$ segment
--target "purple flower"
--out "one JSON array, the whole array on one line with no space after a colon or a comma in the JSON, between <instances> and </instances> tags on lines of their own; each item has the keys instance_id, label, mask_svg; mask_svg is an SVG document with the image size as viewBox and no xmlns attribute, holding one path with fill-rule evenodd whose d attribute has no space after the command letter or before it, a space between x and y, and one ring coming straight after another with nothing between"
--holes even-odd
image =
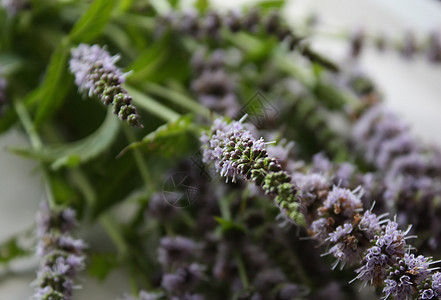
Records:
<instances>
[{"instance_id":1,"label":"purple flower","mask_svg":"<svg viewBox=\"0 0 441 300\"><path fill-rule=\"evenodd\" d=\"M377 167L384 168L389 165L394 158L401 155L409 153L413 151L417 150L415 142L408 132L405 132L389 140L383 142L375 159L375 163Z\"/></svg>"},{"instance_id":2,"label":"purple flower","mask_svg":"<svg viewBox=\"0 0 441 300\"><path fill-rule=\"evenodd\" d=\"M338 226L335 230L336 231L331 232L326 240L330 242L336 243L337 242L344 236L349 234L352 232L353 228L351 224L346 223L342 226Z\"/></svg>"},{"instance_id":3,"label":"purple flower","mask_svg":"<svg viewBox=\"0 0 441 300\"><path fill-rule=\"evenodd\" d=\"M381 217L385 215L378 217L370 211L366 211L361 218L361 219L358 225L358 229L363 233L366 238L370 240L374 238L375 235L379 232L381 228L380 225L385 221L380 221Z\"/></svg>"},{"instance_id":4,"label":"purple flower","mask_svg":"<svg viewBox=\"0 0 441 300\"><path fill-rule=\"evenodd\" d=\"M177 269L176 272L164 274L161 282L161 286L171 294L181 294L187 291L193 287L197 282L201 280L203 276L203 272L205 268L199 264L193 263L191 265Z\"/></svg>"},{"instance_id":5,"label":"purple flower","mask_svg":"<svg viewBox=\"0 0 441 300\"><path fill-rule=\"evenodd\" d=\"M171 266L182 263L188 258L194 256L196 251L199 247L194 241L188 238L179 236L177 237L163 237L160 242L160 245L158 249L158 261L165 267Z\"/></svg>"},{"instance_id":6,"label":"purple flower","mask_svg":"<svg viewBox=\"0 0 441 300\"><path fill-rule=\"evenodd\" d=\"M77 224L76 221L76 215L75 211L70 208L67 208L58 212L53 212L50 210L47 202L41 202L40 209L37 213L36 219L37 225L37 233L39 237L43 236L47 233L52 229L58 230L62 233L69 232L75 228Z\"/></svg>"},{"instance_id":7,"label":"purple flower","mask_svg":"<svg viewBox=\"0 0 441 300\"><path fill-rule=\"evenodd\" d=\"M114 64L119 60L119 56L110 56L106 49L95 45L91 46L86 44L80 44L78 47L71 50L71 58L69 62L71 72L75 75L75 82L80 91L88 91L89 97L93 95L98 96L105 105L113 104L113 111L121 120L125 120L132 126L142 127L139 116L135 108L132 104L132 98L128 95L127 91L123 89L121 85L125 80L125 76L119 68Z\"/></svg>"},{"instance_id":8,"label":"purple flower","mask_svg":"<svg viewBox=\"0 0 441 300\"><path fill-rule=\"evenodd\" d=\"M171 297L170 300L205 300L205 298L201 295L197 294L193 294L187 293L178 297Z\"/></svg>"},{"instance_id":9,"label":"purple flower","mask_svg":"<svg viewBox=\"0 0 441 300\"><path fill-rule=\"evenodd\" d=\"M349 189L341 188L334 186L332 190L328 195L326 199L323 204L323 207L337 215L342 214L343 216L351 218L355 213L361 209L362 205L360 197L354 193L358 191L350 191Z\"/></svg>"},{"instance_id":10,"label":"purple flower","mask_svg":"<svg viewBox=\"0 0 441 300\"><path fill-rule=\"evenodd\" d=\"M301 224L305 224L304 216L302 211L303 207L296 197L297 187L291 183L291 179L287 172L283 171L281 166L276 159L268 156L263 139L256 140L250 130L246 129L242 122L233 121L230 125L221 119L217 119L213 124L210 137L203 135L200 140L204 143L203 161L207 163L213 162L217 171L222 175L235 181L238 175L242 175L247 179L253 181L257 186L261 186L266 194L274 196L275 202L287 220Z\"/></svg>"},{"instance_id":11,"label":"purple flower","mask_svg":"<svg viewBox=\"0 0 441 300\"><path fill-rule=\"evenodd\" d=\"M385 280L386 285L383 290L385 298L392 296L396 299L410 299L417 291L418 286L430 273L428 268L430 263L428 259L421 255L416 257L414 254L408 254L406 253L402 259L397 259L397 261L389 270L389 274L388 279ZM421 293L427 297L434 294L433 289L432 292L426 290Z\"/></svg>"},{"instance_id":12,"label":"purple flower","mask_svg":"<svg viewBox=\"0 0 441 300\"><path fill-rule=\"evenodd\" d=\"M76 224L75 213L72 209L68 208L60 211L51 211L46 203L42 203L41 208L37 216L37 229L40 239L37 245L36 253L41 257L40 267L37 273L37 277L33 284L36 287L33 299L60 299L69 300L71 299L74 286L73 280L77 273L84 268L84 262L85 258L82 253L86 246L82 240L72 238L69 234Z\"/></svg>"},{"instance_id":13,"label":"purple flower","mask_svg":"<svg viewBox=\"0 0 441 300\"><path fill-rule=\"evenodd\" d=\"M384 281L386 285L383 290L383 292L385 295L385 299L389 297L389 296L393 296L395 300L404 300L411 299L411 298L415 292L415 288L414 288L409 276L405 275L402 275L397 281L395 280L387 279Z\"/></svg>"},{"instance_id":14,"label":"purple flower","mask_svg":"<svg viewBox=\"0 0 441 300\"><path fill-rule=\"evenodd\" d=\"M299 189L299 196L306 205L310 205L317 201L321 200L322 197L326 197L328 192L330 188L330 184L328 179L322 175L315 173L309 174L293 173L293 181L298 185Z\"/></svg>"},{"instance_id":15,"label":"purple flower","mask_svg":"<svg viewBox=\"0 0 441 300\"><path fill-rule=\"evenodd\" d=\"M14 16L28 4L29 4L27 0L0 0L0 3L2 7L6 10L9 16Z\"/></svg>"},{"instance_id":16,"label":"purple flower","mask_svg":"<svg viewBox=\"0 0 441 300\"><path fill-rule=\"evenodd\" d=\"M166 201L165 201L162 193L158 192L159 193L154 193L150 198L148 206L148 213L154 218L158 219L162 221L167 220L169 220L173 218L177 215L178 209L175 207L171 205Z\"/></svg>"},{"instance_id":17,"label":"purple flower","mask_svg":"<svg viewBox=\"0 0 441 300\"><path fill-rule=\"evenodd\" d=\"M433 31L430 35L428 51L428 57L430 61L435 62L440 62L441 60L441 46L440 33L437 31Z\"/></svg>"},{"instance_id":18,"label":"purple flower","mask_svg":"<svg viewBox=\"0 0 441 300\"><path fill-rule=\"evenodd\" d=\"M352 176L356 169L354 165L350 163L346 162L343 162L336 171L335 173L335 177L334 181L337 185L345 187L350 187L350 182L352 178Z\"/></svg>"},{"instance_id":19,"label":"purple flower","mask_svg":"<svg viewBox=\"0 0 441 300\"><path fill-rule=\"evenodd\" d=\"M150 293L142 290L142 291L139 292L138 298L136 298L132 296L127 294L121 299L119 300L156 300L160 298L161 298L161 296L160 294Z\"/></svg>"},{"instance_id":20,"label":"purple flower","mask_svg":"<svg viewBox=\"0 0 441 300\"><path fill-rule=\"evenodd\" d=\"M432 284L431 286L436 292L441 293L441 273L439 272L437 272L432 275Z\"/></svg>"},{"instance_id":21,"label":"purple flower","mask_svg":"<svg viewBox=\"0 0 441 300\"><path fill-rule=\"evenodd\" d=\"M382 284L383 280L386 275L388 267L394 265L398 259L404 256L406 245L405 239L408 232L408 230L404 232L398 229L398 223L389 220L387 224L382 226L382 232L378 235L374 237L374 245L368 249L363 259L363 266L355 271L358 273L357 278L364 281L369 282L377 286ZM394 284L390 282L390 288L393 288Z\"/></svg>"},{"instance_id":22,"label":"purple flower","mask_svg":"<svg viewBox=\"0 0 441 300\"><path fill-rule=\"evenodd\" d=\"M317 153L319 154L315 154L312 159L312 171L320 173L328 173L332 168L332 164L329 159L328 159L324 153Z\"/></svg>"},{"instance_id":23,"label":"purple flower","mask_svg":"<svg viewBox=\"0 0 441 300\"><path fill-rule=\"evenodd\" d=\"M277 285L281 283L286 282L286 277L282 270L278 268L274 268L276 269L267 269L260 272L256 275L256 277L254 281L254 285L258 290L258 291L263 293L267 293Z\"/></svg>"},{"instance_id":24,"label":"purple flower","mask_svg":"<svg viewBox=\"0 0 441 300\"><path fill-rule=\"evenodd\" d=\"M278 294L278 298L282 300L288 300L293 299L300 296L301 295L301 291L299 287L296 284L288 283L280 290Z\"/></svg>"},{"instance_id":25,"label":"purple flower","mask_svg":"<svg viewBox=\"0 0 441 300\"><path fill-rule=\"evenodd\" d=\"M400 257L404 255L406 243L405 238L408 232L408 230L404 232L398 229L398 224L390 220L385 227L384 231L382 233L376 240L376 245L382 248L385 253L391 258Z\"/></svg>"},{"instance_id":26,"label":"purple flower","mask_svg":"<svg viewBox=\"0 0 441 300\"><path fill-rule=\"evenodd\" d=\"M318 219L313 221L310 226L309 230L310 234L311 235L316 239L320 241L324 242L325 240L328 236L328 220L325 218L320 218Z\"/></svg>"}]
</instances>

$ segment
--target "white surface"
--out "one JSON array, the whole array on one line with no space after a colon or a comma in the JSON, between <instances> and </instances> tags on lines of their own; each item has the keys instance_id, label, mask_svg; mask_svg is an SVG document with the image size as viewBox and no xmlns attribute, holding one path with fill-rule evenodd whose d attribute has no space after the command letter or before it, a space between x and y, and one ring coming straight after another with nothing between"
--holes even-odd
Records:
<instances>
[{"instance_id":1,"label":"white surface","mask_svg":"<svg viewBox=\"0 0 441 300\"><path fill-rule=\"evenodd\" d=\"M373 51L369 51L362 57L362 66L374 79L384 94L388 104L413 126L415 134L430 142L437 141L440 145L441 137L438 132L441 127L441 66L431 67L427 61L419 60L409 63L404 61L395 54L386 54L378 55ZM434 28L441 28L441 4L433 0L332 0L298 0L292 2L288 9L288 14L293 21L299 16L308 14L312 11L317 11L323 21L332 30L349 30L363 26L370 32L385 32L398 35L410 28L418 32L425 32ZM0 240L4 240L13 234L29 228L33 223L34 215L43 193L43 187L38 176L31 174L36 165L32 162L9 154L4 149L5 145L17 145L26 143L15 131L0 137ZM13 266L14 272L7 275L0 275L0 299L27 299L33 293L28 284L34 279L35 261L29 260L24 268L18 264ZM83 276L82 280L84 289L76 294L76 299L92 299L96 300L115 299L129 289L126 278L122 273L113 273L105 283L98 283ZM318 48L327 53L343 54L345 44L332 44L324 42ZM237 7L239 2L244 3L253 1L215 0L214 2L222 6Z\"/></svg>"}]
</instances>

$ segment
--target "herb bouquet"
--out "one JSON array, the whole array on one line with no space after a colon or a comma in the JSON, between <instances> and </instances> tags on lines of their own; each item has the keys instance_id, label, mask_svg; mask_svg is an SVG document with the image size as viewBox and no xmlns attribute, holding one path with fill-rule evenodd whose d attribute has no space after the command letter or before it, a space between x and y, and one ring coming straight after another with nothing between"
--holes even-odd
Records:
<instances>
[{"instance_id":1,"label":"herb bouquet","mask_svg":"<svg viewBox=\"0 0 441 300\"><path fill-rule=\"evenodd\" d=\"M29 147L8 146L7 151L36 161L46 188L37 216L36 225L25 234L18 234L0 244L0 263L4 266L34 253L38 258L32 299L60 300L80 299L75 295L86 275L102 280L117 270L123 270L133 290L114 295L114 299L355 299L441 299L441 274L438 270L441 238L441 150L435 146L421 143L394 112L385 107L372 79L355 69L356 60L367 41L383 49L386 41L356 32L349 39L349 63L337 63L310 46L315 20L307 19L301 29L290 27L279 12L284 1L261 2L254 8L218 12L205 1L198 1L192 10L178 9L180 1L91 1L3 0L0 15L0 133L16 127L28 137ZM420 48L409 38L397 49L406 55L425 54L434 62L441 62L441 46L437 35ZM96 226L113 245L104 250L82 232Z\"/></svg>"}]
</instances>

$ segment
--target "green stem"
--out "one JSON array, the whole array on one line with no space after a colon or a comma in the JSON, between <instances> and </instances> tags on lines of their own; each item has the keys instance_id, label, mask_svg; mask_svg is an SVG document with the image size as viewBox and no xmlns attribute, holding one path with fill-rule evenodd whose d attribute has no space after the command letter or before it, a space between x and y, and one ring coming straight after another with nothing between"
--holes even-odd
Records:
<instances>
[{"instance_id":1,"label":"green stem","mask_svg":"<svg viewBox=\"0 0 441 300\"><path fill-rule=\"evenodd\" d=\"M125 88L133 98L133 102L136 106L141 107L147 111L166 121L172 121L178 119L180 115L167 107L159 103L159 102L136 89L125 84Z\"/></svg>"},{"instance_id":2,"label":"green stem","mask_svg":"<svg viewBox=\"0 0 441 300\"><path fill-rule=\"evenodd\" d=\"M39 151L43 146L41 140L31 119L28 113L24 104L20 101L14 101L14 106L18 116L30 140L32 148ZM57 206L52 190L50 182L49 174L46 167L42 161L40 164L41 166L49 205L54 210Z\"/></svg>"},{"instance_id":3,"label":"green stem","mask_svg":"<svg viewBox=\"0 0 441 300\"><path fill-rule=\"evenodd\" d=\"M192 99L180 93L151 82L144 82L139 86L146 92L153 93L170 101L175 104L180 106L190 111L208 118L212 115L209 110Z\"/></svg>"},{"instance_id":4,"label":"green stem","mask_svg":"<svg viewBox=\"0 0 441 300\"><path fill-rule=\"evenodd\" d=\"M234 258L235 258L240 278L244 289L248 288L249 284L249 282L245 267L241 256L239 251L236 249L234 249ZM227 201L218 200L219 205L222 218L226 220L231 220L231 215L227 205Z\"/></svg>"},{"instance_id":5,"label":"green stem","mask_svg":"<svg viewBox=\"0 0 441 300\"><path fill-rule=\"evenodd\" d=\"M135 147L133 150L133 154L137 163L137 166L144 181L147 186L147 190L149 187L153 185L153 180L151 175L148 169L147 164L139 149L140 148ZM130 143L132 143L136 142L136 139L131 129L125 124L123 127L126 136Z\"/></svg>"},{"instance_id":6,"label":"green stem","mask_svg":"<svg viewBox=\"0 0 441 300\"><path fill-rule=\"evenodd\" d=\"M128 246L121 233L115 225L116 222L108 215L102 215L99 219L100 222L117 248L121 256L124 257L128 254ZM88 179L79 167L71 170L71 174L72 178L76 183L83 195L89 207L94 207L96 200L96 193L93 188Z\"/></svg>"},{"instance_id":7,"label":"green stem","mask_svg":"<svg viewBox=\"0 0 441 300\"><path fill-rule=\"evenodd\" d=\"M15 108L16 110L21 122L30 140L31 144L31 146L36 150L40 150L42 147L42 143L39 137L35 127L26 109L26 108L21 101L16 101L14 102Z\"/></svg>"},{"instance_id":8,"label":"green stem","mask_svg":"<svg viewBox=\"0 0 441 300\"><path fill-rule=\"evenodd\" d=\"M130 13L122 13L120 14L116 14L115 17L115 21L119 22L124 25L136 26L137 27L144 29L149 32L150 32L154 29L156 20L152 17L148 17L136 14Z\"/></svg>"},{"instance_id":9,"label":"green stem","mask_svg":"<svg viewBox=\"0 0 441 300\"><path fill-rule=\"evenodd\" d=\"M283 71L294 77L296 79L303 85L309 89L313 89L316 83L314 76L310 68L304 68L299 65L294 63L292 59L285 54L280 51L276 51L274 55L274 61L277 66Z\"/></svg>"},{"instance_id":10,"label":"green stem","mask_svg":"<svg viewBox=\"0 0 441 300\"><path fill-rule=\"evenodd\" d=\"M77 167L70 170L70 174L83 194L84 197L87 203L90 207L94 207L96 203L96 194L92 186L89 181L83 173L80 168Z\"/></svg>"},{"instance_id":11,"label":"green stem","mask_svg":"<svg viewBox=\"0 0 441 300\"><path fill-rule=\"evenodd\" d=\"M236 262L240 278L244 289L247 289L249 285L249 282L245 267L245 266L239 252L236 249L234 252L234 255Z\"/></svg>"},{"instance_id":12,"label":"green stem","mask_svg":"<svg viewBox=\"0 0 441 300\"><path fill-rule=\"evenodd\" d=\"M117 247L118 251L122 257L126 257L129 253L127 244L123 237L121 233L115 224L116 224L116 221L108 215L104 215L99 218L101 224L105 229L109 236L112 240L116 247Z\"/></svg>"}]
</instances>

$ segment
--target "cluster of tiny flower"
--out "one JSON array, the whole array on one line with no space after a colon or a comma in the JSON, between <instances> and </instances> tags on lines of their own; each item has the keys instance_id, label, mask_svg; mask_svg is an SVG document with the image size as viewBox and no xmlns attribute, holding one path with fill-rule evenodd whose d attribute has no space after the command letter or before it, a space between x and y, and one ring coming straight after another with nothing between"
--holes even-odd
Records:
<instances>
[{"instance_id":1,"label":"cluster of tiny flower","mask_svg":"<svg viewBox=\"0 0 441 300\"><path fill-rule=\"evenodd\" d=\"M0 4L7 12L9 16L13 16L26 7L30 4L28 0L1 0Z\"/></svg>"},{"instance_id":2,"label":"cluster of tiny flower","mask_svg":"<svg viewBox=\"0 0 441 300\"><path fill-rule=\"evenodd\" d=\"M192 81L191 86L192 90L196 93L198 101L210 109L222 115L233 117L236 115L239 110L238 101L235 92L235 87L233 79L227 73L225 69L225 53L221 50L216 50L207 58L204 50L200 50L193 55L192 62L193 73L195 78Z\"/></svg>"},{"instance_id":3,"label":"cluster of tiny flower","mask_svg":"<svg viewBox=\"0 0 441 300\"><path fill-rule=\"evenodd\" d=\"M415 34L411 31L406 31L403 35L403 39L398 43L389 39L383 34L378 35L372 39L377 49L382 52L388 48L392 50L398 50L404 58L411 58L418 54L426 56L429 61L437 63L441 62L441 47L440 34L438 31L434 30L426 37L424 41L418 42ZM357 58L360 54L368 40L368 36L362 29L358 29L349 36L350 52L351 57Z\"/></svg>"},{"instance_id":4,"label":"cluster of tiny flower","mask_svg":"<svg viewBox=\"0 0 441 300\"><path fill-rule=\"evenodd\" d=\"M137 298L127 294L122 298L118 300L156 300L161 298L162 296L161 294L149 293L145 291L140 291Z\"/></svg>"},{"instance_id":5,"label":"cluster of tiny flower","mask_svg":"<svg viewBox=\"0 0 441 300\"><path fill-rule=\"evenodd\" d=\"M205 163L214 163L216 170L220 175L235 181L238 175L244 176L248 180L253 181L256 185L261 187L265 193L274 197L275 202L287 219L304 226L305 222L303 212L296 195L298 190L291 182L291 177L287 172L283 171L277 160L268 156L263 138L256 140L253 136L250 130L246 129L242 123L243 120L238 121L234 121L229 124L224 119L216 119L213 124L210 136L205 134L200 138L204 146L203 159Z\"/></svg>"},{"instance_id":6,"label":"cluster of tiny flower","mask_svg":"<svg viewBox=\"0 0 441 300\"><path fill-rule=\"evenodd\" d=\"M343 188L333 186L331 191L332 181L317 173L311 173L304 175L298 173L293 176L298 184L301 197L307 207L307 220L313 220L308 229L310 235L329 248L327 254L331 254L338 259L335 266L339 263L353 265L361 263L361 267L355 271L359 274L354 278L378 286L384 285L383 292L385 298L392 296L396 299L437 299L441 295L437 289L440 273L430 273L435 269L429 269L429 264L437 263L421 255L417 256L409 253L411 246L407 244L406 240L415 236L407 236L410 227L405 231L399 230L396 222L384 218L387 214L377 216L369 210L362 213L360 195ZM330 165L317 162L322 168L331 169ZM308 208L319 206L311 201L322 203L316 210ZM309 197L303 199L303 194ZM431 284L434 278L435 283Z\"/></svg>"},{"instance_id":7,"label":"cluster of tiny flower","mask_svg":"<svg viewBox=\"0 0 441 300\"><path fill-rule=\"evenodd\" d=\"M84 268L84 262L85 258L83 252L85 245L82 240L72 238L70 235L71 230L76 226L75 212L69 208L56 212L51 211L46 202L43 202L37 218L37 232L39 239L36 251L37 255L41 257L41 262L40 267L37 273L37 277L33 284L36 288L33 299L40 300L50 299L65 300L71 300L74 287L74 279L77 273Z\"/></svg>"},{"instance_id":8,"label":"cluster of tiny flower","mask_svg":"<svg viewBox=\"0 0 441 300\"><path fill-rule=\"evenodd\" d=\"M299 46L303 38L294 33L282 20L278 12L273 11L264 16L259 9L252 9L244 13L236 10L232 10L225 14L214 11L209 11L201 15L194 11L186 11L184 12L174 11L160 17L157 21L156 35L159 36L170 30L183 34L191 36L197 39L207 38L222 41L221 30L228 30L233 33L240 31L256 34L260 32L276 37L281 42L287 45L288 49L293 50L298 49L301 54L309 60L332 70L338 70L337 66L311 49L308 45L304 44L300 48Z\"/></svg>"},{"instance_id":9,"label":"cluster of tiny flower","mask_svg":"<svg viewBox=\"0 0 441 300\"><path fill-rule=\"evenodd\" d=\"M194 262L190 263L194 258L198 256L199 245L190 239L182 236L170 237L165 237L161 238L158 250L158 261L162 266L164 273L161 280L161 286L172 299L204 300L202 296L196 294L192 294L191 291L194 287L204 276L205 267L202 265Z\"/></svg>"},{"instance_id":10,"label":"cluster of tiny flower","mask_svg":"<svg viewBox=\"0 0 441 300\"><path fill-rule=\"evenodd\" d=\"M89 96L97 95L105 105L112 104L114 113L122 120L126 121L132 126L143 127L140 122L140 118L135 108L132 104L132 98L121 85L125 80L124 74L121 71L115 64L119 59L119 55L111 56L106 49L95 45L80 44L78 47L71 50L71 58L69 62L71 72L75 75L75 82L80 91L88 91Z\"/></svg>"},{"instance_id":11,"label":"cluster of tiny flower","mask_svg":"<svg viewBox=\"0 0 441 300\"><path fill-rule=\"evenodd\" d=\"M294 176L302 203L306 213L305 217L309 234L315 239L329 248L328 253L337 258L335 266L340 262L342 268L347 264L352 265L363 264L357 271L357 279L379 286L384 284L383 292L386 298L393 295L397 299L409 299L420 295L426 297L437 294L437 290L430 287L432 278L438 278L438 273L432 273L428 266L433 263L430 258L410 254L411 247L405 240L414 236L407 236L410 226L407 231L399 231L397 222L384 219L385 215L377 216L370 210L363 212L362 204L360 197L363 189L359 188L353 191L333 185L331 180L318 173L302 175L299 171ZM255 142L250 132L244 129L240 122L227 123L223 121L216 120L212 128L211 139L204 135L201 140L205 143L206 162L214 162L221 175L234 177L241 173L237 162L243 155L243 147L239 147L240 151L236 152L233 146L239 143ZM269 184L267 188L271 191L274 185ZM265 144L261 138L258 144Z\"/></svg>"},{"instance_id":12,"label":"cluster of tiny flower","mask_svg":"<svg viewBox=\"0 0 441 300\"><path fill-rule=\"evenodd\" d=\"M438 223L435 211L439 212L433 204L441 192L441 151L434 147L424 147L412 137L408 128L396 115L384 108L380 103L365 111L353 127L353 140L360 152L365 153L364 158L376 166L379 174L384 178L383 182L385 190L383 196L386 201L390 199L396 208L400 223L412 223L417 231L424 230L429 230L436 239L432 239L430 248L435 249L439 243L441 233L438 229Z\"/></svg>"}]
</instances>

